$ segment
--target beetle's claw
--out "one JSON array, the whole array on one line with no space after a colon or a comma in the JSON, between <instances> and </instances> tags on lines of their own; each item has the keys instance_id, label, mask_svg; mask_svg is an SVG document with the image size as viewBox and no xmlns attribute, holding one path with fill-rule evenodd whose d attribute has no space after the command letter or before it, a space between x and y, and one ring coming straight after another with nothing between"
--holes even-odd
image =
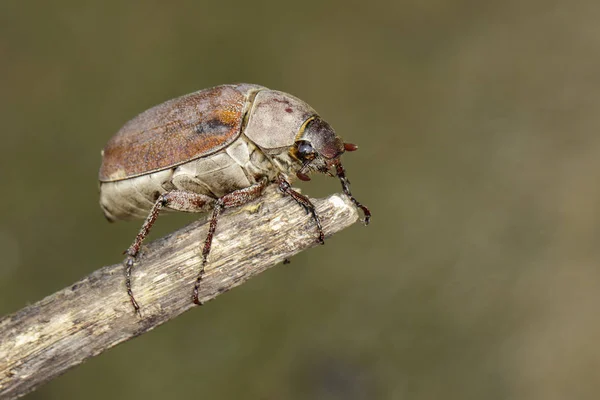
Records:
<instances>
[{"instance_id":1,"label":"beetle's claw","mask_svg":"<svg viewBox=\"0 0 600 400\"><path fill-rule=\"evenodd\" d=\"M194 291L194 293L192 297L192 300L194 304L201 306L204 304L200 299L199 301L198 292L196 291Z\"/></svg>"},{"instance_id":2,"label":"beetle's claw","mask_svg":"<svg viewBox=\"0 0 600 400\"><path fill-rule=\"evenodd\" d=\"M364 224L366 226L368 226L370 222L371 216L370 210L366 207L359 203L358 205L357 203L357 207L361 209L363 213L364 217L363 219L360 219L360 222Z\"/></svg>"},{"instance_id":3,"label":"beetle's claw","mask_svg":"<svg viewBox=\"0 0 600 400\"><path fill-rule=\"evenodd\" d=\"M319 236L317 240L318 243L322 245L326 244L325 243L324 239L324 235L323 232L320 232Z\"/></svg>"},{"instance_id":4,"label":"beetle's claw","mask_svg":"<svg viewBox=\"0 0 600 400\"><path fill-rule=\"evenodd\" d=\"M137 314L139 318L142 318L141 310L138 303L137 302L134 298L130 296L130 298L132 305L134 308L135 313Z\"/></svg>"}]
</instances>

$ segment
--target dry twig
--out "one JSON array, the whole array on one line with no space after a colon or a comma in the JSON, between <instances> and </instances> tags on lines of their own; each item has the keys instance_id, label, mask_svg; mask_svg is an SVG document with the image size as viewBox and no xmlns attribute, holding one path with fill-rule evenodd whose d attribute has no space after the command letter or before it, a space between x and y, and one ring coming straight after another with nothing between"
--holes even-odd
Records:
<instances>
[{"instance_id":1,"label":"dry twig","mask_svg":"<svg viewBox=\"0 0 600 400\"><path fill-rule=\"evenodd\" d=\"M122 342L144 333L192 308L191 293L201 261L200 251L206 232L206 220L204 218L145 247L133 273L133 285L137 299L142 307L142 319L135 314L124 289L124 277L122 263L103 267L76 283L44 299L0 320L0 398L17 398L90 358ZM205 302L242 283L251 277L316 244L316 231L313 220L291 198L282 196L273 188L268 188L264 196L242 208L229 210L220 219L205 277L200 288L200 299ZM325 234L329 236L356 222L359 213L345 195L333 195L327 198L314 201L322 221Z\"/></svg>"}]
</instances>

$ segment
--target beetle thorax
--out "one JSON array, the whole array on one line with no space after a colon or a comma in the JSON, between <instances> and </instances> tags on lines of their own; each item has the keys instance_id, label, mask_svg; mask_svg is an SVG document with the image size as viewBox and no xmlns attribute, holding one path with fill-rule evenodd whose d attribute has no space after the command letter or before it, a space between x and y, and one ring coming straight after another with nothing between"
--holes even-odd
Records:
<instances>
[{"instance_id":1,"label":"beetle thorax","mask_svg":"<svg viewBox=\"0 0 600 400\"><path fill-rule=\"evenodd\" d=\"M290 155L290 148L281 148L279 149L272 149L269 151L265 151L265 153L272 163L277 169L280 173L284 175L290 181L296 179L296 173L303 167L300 161Z\"/></svg>"}]
</instances>

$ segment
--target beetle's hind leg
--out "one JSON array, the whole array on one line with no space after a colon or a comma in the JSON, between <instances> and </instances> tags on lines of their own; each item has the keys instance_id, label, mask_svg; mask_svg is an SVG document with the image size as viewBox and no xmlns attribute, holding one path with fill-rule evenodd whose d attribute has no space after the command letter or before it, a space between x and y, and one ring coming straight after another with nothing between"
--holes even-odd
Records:
<instances>
[{"instance_id":1,"label":"beetle's hind leg","mask_svg":"<svg viewBox=\"0 0 600 400\"><path fill-rule=\"evenodd\" d=\"M278 178L279 188L282 192L288 195L293 198L296 202L304 208L306 212L312 214L314 220L317 226L318 237L317 242L324 245L324 238L325 238L320 219L313 204L309 199L309 198L296 191L292 189L291 185L281 174Z\"/></svg>"},{"instance_id":2,"label":"beetle's hind leg","mask_svg":"<svg viewBox=\"0 0 600 400\"><path fill-rule=\"evenodd\" d=\"M195 284L192 298L194 303L200 305L202 304L199 299L199 288L205 272L205 268L211 248L212 241L217 225L218 219L224 209L243 205L259 197L267 184L267 179L264 179L259 182L249 187L237 190L223 196L215 202L206 239L202 251L202 265Z\"/></svg>"},{"instance_id":3,"label":"beetle's hind leg","mask_svg":"<svg viewBox=\"0 0 600 400\"><path fill-rule=\"evenodd\" d=\"M131 286L131 272L140 250L143 240L146 238L155 222L162 208L167 207L174 210L186 212L206 212L215 201L213 198L200 194L177 190L162 194L158 197L143 225L131 246L123 253L128 255L125 261L126 272L126 283L127 293L134 308L137 314L140 315L140 308L133 294Z\"/></svg>"}]
</instances>

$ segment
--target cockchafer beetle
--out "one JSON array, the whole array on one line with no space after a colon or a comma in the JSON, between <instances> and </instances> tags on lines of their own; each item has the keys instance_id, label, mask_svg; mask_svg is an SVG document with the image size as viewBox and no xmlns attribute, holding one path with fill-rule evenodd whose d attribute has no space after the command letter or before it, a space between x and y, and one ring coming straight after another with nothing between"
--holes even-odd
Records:
<instances>
[{"instance_id":1,"label":"cockchafer beetle","mask_svg":"<svg viewBox=\"0 0 600 400\"><path fill-rule=\"evenodd\" d=\"M352 196L340 157L345 151L356 151L357 145L343 142L329 125L308 104L289 94L252 84L237 84L212 87L170 100L145 111L124 125L102 150L102 164L99 172L101 208L109 221L137 218L146 218L141 230L130 247L125 251L126 287L131 303L138 314L140 309L131 289L131 272L142 243L163 208L186 212L212 212L208 233L202 250L202 265L195 284L192 300L199 305L198 294L219 216L224 209L242 205L260 196L267 184L276 183L284 194L288 195L311 214L316 224L319 242L323 244L324 236L319 218L311 201L291 187L290 182L296 177L305 181L310 180L308 173L315 171L339 177L344 192L365 215L364 223L369 224L371 212Z\"/></svg>"}]
</instances>

